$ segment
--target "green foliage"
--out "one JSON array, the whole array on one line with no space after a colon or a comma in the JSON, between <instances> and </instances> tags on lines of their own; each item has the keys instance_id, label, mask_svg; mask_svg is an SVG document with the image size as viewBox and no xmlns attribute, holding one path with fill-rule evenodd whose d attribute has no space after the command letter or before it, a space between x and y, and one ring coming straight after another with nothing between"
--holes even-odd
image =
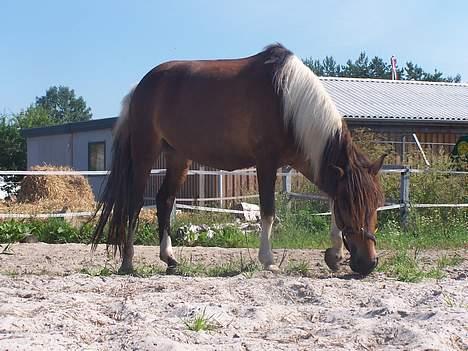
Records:
<instances>
[{"instance_id":1,"label":"green foliage","mask_svg":"<svg viewBox=\"0 0 468 351\"><path fill-rule=\"evenodd\" d=\"M34 234L35 228L34 223L23 222L11 220L11 221L0 222L0 243L11 243L18 242L24 239L28 235Z\"/></svg>"},{"instance_id":2,"label":"green foliage","mask_svg":"<svg viewBox=\"0 0 468 351\"><path fill-rule=\"evenodd\" d=\"M189 240L175 241L180 244L188 246L196 246L219 247L229 247L233 248L244 247L254 247L258 242L257 236L244 233L238 228L232 225L228 225L221 228L212 230L210 236L206 230L199 233L196 238L189 238Z\"/></svg>"},{"instance_id":3,"label":"green foliage","mask_svg":"<svg viewBox=\"0 0 468 351\"><path fill-rule=\"evenodd\" d=\"M197 332L204 331L211 331L216 329L220 327L220 324L214 320L213 315L211 316L206 315L206 308L202 312L195 315L191 318L188 318L183 321L187 329L193 331Z\"/></svg>"},{"instance_id":4,"label":"green foliage","mask_svg":"<svg viewBox=\"0 0 468 351\"><path fill-rule=\"evenodd\" d=\"M138 245L159 245L157 237L155 233L156 229L154 225L150 223L139 223L137 230L137 234L135 240L135 244Z\"/></svg>"},{"instance_id":5,"label":"green foliage","mask_svg":"<svg viewBox=\"0 0 468 351\"><path fill-rule=\"evenodd\" d=\"M443 272L438 268L422 269L420 260L417 256L417 252L416 250L413 256L409 255L407 251L401 251L390 258L384 260L378 267L378 271L384 272L390 276L392 276L401 281L406 282L418 282L426 278L430 278L439 279L443 277Z\"/></svg>"},{"instance_id":6,"label":"green foliage","mask_svg":"<svg viewBox=\"0 0 468 351\"><path fill-rule=\"evenodd\" d=\"M21 112L14 117L19 128L22 129L42 127L53 125L56 124L49 115L47 110L41 106L37 106L31 105L26 110Z\"/></svg>"},{"instance_id":7,"label":"green foliage","mask_svg":"<svg viewBox=\"0 0 468 351\"><path fill-rule=\"evenodd\" d=\"M17 170L26 168L26 146L24 138L20 135L20 127L14 117L2 115L0 117L0 170Z\"/></svg>"},{"instance_id":8,"label":"green foliage","mask_svg":"<svg viewBox=\"0 0 468 351\"><path fill-rule=\"evenodd\" d=\"M303 59L304 64L310 68L315 73L320 76L346 77L355 78L366 78L391 79L391 65L381 58L376 56L370 60L365 52L361 52L357 58L353 61L350 59L343 65L338 64L332 56L327 56L322 60L310 58ZM445 82L460 82L462 77L458 74L455 76L445 76L435 68L434 73L426 72L416 64L410 61L406 63L405 67L401 68L397 67L398 79L405 80L415 80Z\"/></svg>"},{"instance_id":9,"label":"green foliage","mask_svg":"<svg viewBox=\"0 0 468 351\"><path fill-rule=\"evenodd\" d=\"M305 276L309 276L311 269L308 262L303 260L299 260L301 261L293 261L289 262L286 268L286 272L289 274L294 275Z\"/></svg>"},{"instance_id":10,"label":"green foliage","mask_svg":"<svg viewBox=\"0 0 468 351\"><path fill-rule=\"evenodd\" d=\"M106 266L105 267L99 268L84 268L80 270L80 273L85 274L91 276L110 276L116 273L115 272L115 271Z\"/></svg>"},{"instance_id":11,"label":"green foliage","mask_svg":"<svg viewBox=\"0 0 468 351\"><path fill-rule=\"evenodd\" d=\"M91 109L87 105L82 97L76 97L74 90L63 86L55 87L57 86L51 86L46 92L44 96L36 98L36 106L44 109L47 113L52 121L56 124L84 121L90 120L92 117Z\"/></svg>"},{"instance_id":12,"label":"green foliage","mask_svg":"<svg viewBox=\"0 0 468 351\"><path fill-rule=\"evenodd\" d=\"M260 270L260 266L255 262L250 261L245 263L241 255L241 259L238 261L230 261L227 263L219 265L211 266L206 269L206 275L210 277L231 277L236 276L240 274L249 274Z\"/></svg>"}]
</instances>

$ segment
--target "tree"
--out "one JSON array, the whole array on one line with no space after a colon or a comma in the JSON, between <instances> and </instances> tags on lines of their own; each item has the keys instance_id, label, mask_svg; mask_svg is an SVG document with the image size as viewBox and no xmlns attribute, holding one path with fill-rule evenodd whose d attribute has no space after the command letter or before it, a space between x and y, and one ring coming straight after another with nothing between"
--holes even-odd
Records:
<instances>
[{"instance_id":1,"label":"tree","mask_svg":"<svg viewBox=\"0 0 468 351\"><path fill-rule=\"evenodd\" d=\"M49 115L47 110L40 106L29 105L31 106L25 111L21 111L18 115L14 116L16 122L21 129L43 127L53 125L55 124Z\"/></svg>"},{"instance_id":2,"label":"tree","mask_svg":"<svg viewBox=\"0 0 468 351\"><path fill-rule=\"evenodd\" d=\"M340 77L363 78L391 79L391 66L381 58L376 56L370 60L365 52L361 52L356 60L348 59L345 65L337 64L332 56L326 56L324 60L320 61L319 59L307 58L303 60L304 64L310 68L315 73L320 76L333 76ZM444 77L443 73L435 69L433 73L426 72L419 66L410 61L406 63L404 68L397 67L397 74L400 80L418 80L444 82L461 82L461 77L459 73L454 77L449 76Z\"/></svg>"},{"instance_id":3,"label":"tree","mask_svg":"<svg viewBox=\"0 0 468 351\"><path fill-rule=\"evenodd\" d=\"M0 150L3 150L0 153L0 169L5 170L20 170L26 168L26 149L25 142L20 133L20 128L14 119L3 114L0 118Z\"/></svg>"},{"instance_id":4,"label":"tree","mask_svg":"<svg viewBox=\"0 0 468 351\"><path fill-rule=\"evenodd\" d=\"M72 122L85 121L90 120L92 117L91 109L86 104L84 100L81 96L77 98L73 89L69 89L68 87L60 86L58 87L54 86L49 88L44 96L40 97L36 97L36 102L35 106L43 108L48 114L51 120L56 124L60 124Z\"/></svg>"},{"instance_id":5,"label":"tree","mask_svg":"<svg viewBox=\"0 0 468 351\"><path fill-rule=\"evenodd\" d=\"M26 144L25 140L20 133L20 128L16 120L5 115L0 115L0 170L22 170L26 169ZM11 176L0 177L5 183L1 187L1 189L10 195L15 192L15 185L20 179L19 177Z\"/></svg>"}]
</instances>

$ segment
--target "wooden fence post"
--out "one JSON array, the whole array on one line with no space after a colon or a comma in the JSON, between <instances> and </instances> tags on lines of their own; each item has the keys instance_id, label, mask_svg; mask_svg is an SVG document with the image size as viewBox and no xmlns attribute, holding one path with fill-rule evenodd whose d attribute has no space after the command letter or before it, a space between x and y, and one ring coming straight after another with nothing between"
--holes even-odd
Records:
<instances>
[{"instance_id":1,"label":"wooden fence post","mask_svg":"<svg viewBox=\"0 0 468 351\"><path fill-rule=\"evenodd\" d=\"M408 229L409 219L409 209L410 201L409 196L410 188L409 190L410 180L410 171L407 167L401 172L400 183L400 220L402 228L406 231Z\"/></svg>"}]
</instances>

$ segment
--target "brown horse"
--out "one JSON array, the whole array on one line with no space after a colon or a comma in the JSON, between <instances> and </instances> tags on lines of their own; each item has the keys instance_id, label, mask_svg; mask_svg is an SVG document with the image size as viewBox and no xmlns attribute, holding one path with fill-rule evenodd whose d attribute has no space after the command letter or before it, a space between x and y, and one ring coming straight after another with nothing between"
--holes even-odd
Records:
<instances>
[{"instance_id":1,"label":"brown horse","mask_svg":"<svg viewBox=\"0 0 468 351\"><path fill-rule=\"evenodd\" d=\"M96 246L102 237L105 225L109 221L107 243L118 246L123 260L120 273L132 272L133 242L137 220L143 201L143 194L152 165L163 151L166 157L167 171L162 185L156 197L160 245L160 259L167 263L169 274L175 270L177 262L172 250L169 223L169 217L177 191L185 179L192 160L214 168L232 170L256 166L259 188L262 226L259 259L266 269L276 270L271 249L270 236L275 212L274 191L277 168L290 164L329 196L332 202L331 248L326 251L325 260L331 269L336 269L343 256L343 239L351 255L350 265L353 270L365 275L371 272L377 264L374 233L377 219L376 211L383 197L377 177L384 157L373 163L355 147L345 123L318 78L291 52L277 43L254 56L241 59L204 61L175 61L164 63L151 70L125 98L115 134L111 172L101 202L102 212L92 240Z\"/></svg>"}]
</instances>

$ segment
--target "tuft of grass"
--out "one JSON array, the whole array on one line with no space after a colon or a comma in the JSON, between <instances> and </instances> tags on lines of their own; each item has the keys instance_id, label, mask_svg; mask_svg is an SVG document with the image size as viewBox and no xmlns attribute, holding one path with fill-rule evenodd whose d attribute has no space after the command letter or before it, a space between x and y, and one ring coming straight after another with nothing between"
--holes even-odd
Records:
<instances>
[{"instance_id":1,"label":"tuft of grass","mask_svg":"<svg viewBox=\"0 0 468 351\"><path fill-rule=\"evenodd\" d=\"M205 274L205 267L200 263L196 263L192 261L192 258L188 259L184 258L179 259L179 260L176 272L177 275L185 276L189 277L202 276Z\"/></svg>"},{"instance_id":2,"label":"tuft of grass","mask_svg":"<svg viewBox=\"0 0 468 351\"><path fill-rule=\"evenodd\" d=\"M142 265L134 268L134 270L133 275L139 277L143 278L147 278L156 275L160 275L165 273L165 269L160 266L156 265Z\"/></svg>"},{"instance_id":3,"label":"tuft of grass","mask_svg":"<svg viewBox=\"0 0 468 351\"><path fill-rule=\"evenodd\" d=\"M116 273L114 272L116 271L105 266L106 267L98 268L82 268L80 271L80 273L85 274L91 276L110 276Z\"/></svg>"},{"instance_id":4,"label":"tuft of grass","mask_svg":"<svg viewBox=\"0 0 468 351\"><path fill-rule=\"evenodd\" d=\"M463 257L457 254L450 256L444 255L437 260L437 266L439 269L443 269L447 267L454 266L456 266L460 264L464 261Z\"/></svg>"},{"instance_id":5,"label":"tuft of grass","mask_svg":"<svg viewBox=\"0 0 468 351\"><path fill-rule=\"evenodd\" d=\"M209 316L206 315L206 308L202 312L197 314L191 318L185 319L183 321L187 329L193 331L197 332L204 331L211 331L219 328L220 327L219 323L215 321L213 315Z\"/></svg>"},{"instance_id":6,"label":"tuft of grass","mask_svg":"<svg viewBox=\"0 0 468 351\"><path fill-rule=\"evenodd\" d=\"M210 267L206 271L206 275L210 277L231 277L236 276L240 274L244 274L248 275L260 270L259 265L255 262L251 262L245 263L241 260L239 261L231 261L227 263Z\"/></svg>"},{"instance_id":7,"label":"tuft of grass","mask_svg":"<svg viewBox=\"0 0 468 351\"><path fill-rule=\"evenodd\" d=\"M399 281L415 283L428 278L439 279L443 278L444 274L440 268L438 267L427 270L420 268L420 263L417 256L417 250L413 256L411 257L406 250L399 252L395 255L383 261L381 265L379 265L378 270L385 273L390 276L394 277Z\"/></svg>"},{"instance_id":8,"label":"tuft of grass","mask_svg":"<svg viewBox=\"0 0 468 351\"><path fill-rule=\"evenodd\" d=\"M290 261L287 266L285 270L287 274L303 276L305 277L309 276L311 269L308 262L304 260L299 260L301 261Z\"/></svg>"}]
</instances>

